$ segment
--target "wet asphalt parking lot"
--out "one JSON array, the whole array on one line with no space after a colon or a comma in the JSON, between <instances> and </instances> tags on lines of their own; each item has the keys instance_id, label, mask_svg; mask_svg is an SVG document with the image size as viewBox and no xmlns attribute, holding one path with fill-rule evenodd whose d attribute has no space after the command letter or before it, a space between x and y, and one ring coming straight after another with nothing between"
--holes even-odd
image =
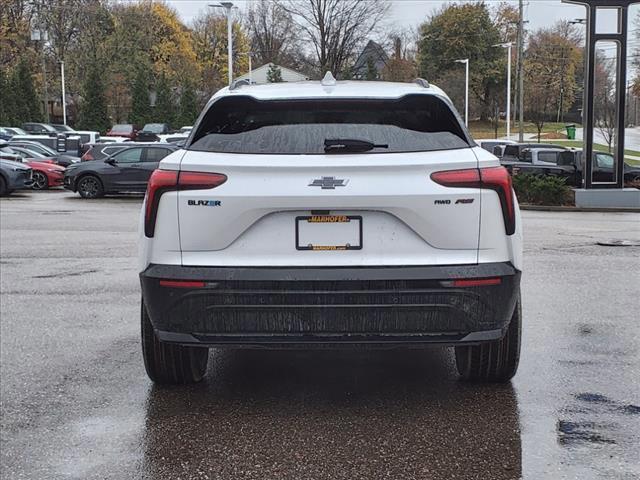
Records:
<instances>
[{"instance_id":1,"label":"wet asphalt parking lot","mask_svg":"<svg viewBox=\"0 0 640 480\"><path fill-rule=\"evenodd\" d=\"M524 341L520 371L510 385L472 385L457 380L451 351L435 348L419 351L215 351L210 354L209 372L203 384L185 388L155 388L145 376L139 345L139 289L136 267L136 232L140 199L106 199L86 202L65 191L17 194L0 200L0 380L1 412L0 477L8 479L215 479L219 478L334 479L638 479L640 473L640 246L608 247L595 245L598 240L622 239L640 242L640 213L523 212L525 235L525 271L523 278Z\"/></svg>"}]
</instances>

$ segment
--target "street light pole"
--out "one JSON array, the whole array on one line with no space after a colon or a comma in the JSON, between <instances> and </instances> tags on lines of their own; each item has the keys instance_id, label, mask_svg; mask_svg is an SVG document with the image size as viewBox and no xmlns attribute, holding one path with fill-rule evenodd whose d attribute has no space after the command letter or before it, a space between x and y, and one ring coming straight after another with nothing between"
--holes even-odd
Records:
<instances>
[{"instance_id":1,"label":"street light pole","mask_svg":"<svg viewBox=\"0 0 640 480\"><path fill-rule=\"evenodd\" d=\"M66 103L65 77L64 65L64 61L60 60L62 61L59 61L60 65L61 76L62 94L62 100L63 120L63 124L65 125L67 124Z\"/></svg>"},{"instance_id":2,"label":"street light pole","mask_svg":"<svg viewBox=\"0 0 640 480\"><path fill-rule=\"evenodd\" d=\"M511 114L511 66L512 62L511 58L512 48L512 42L506 42L508 43L498 44L494 45L494 47L502 47L507 49L508 57L507 80L507 103L506 107L507 135L507 139L510 139L511 128L510 130L511 120L510 116Z\"/></svg>"},{"instance_id":3,"label":"street light pole","mask_svg":"<svg viewBox=\"0 0 640 480\"><path fill-rule=\"evenodd\" d=\"M469 122L468 124L469 101L469 58L466 59L456 60L457 63L461 63L465 64L465 124L468 128Z\"/></svg>"},{"instance_id":4,"label":"street light pole","mask_svg":"<svg viewBox=\"0 0 640 480\"><path fill-rule=\"evenodd\" d=\"M232 14L233 2L220 2L220 4L211 4L208 6L215 8L224 8L226 11L227 21L227 25L228 49L228 78L229 86L231 86L233 79L233 56L232 58L233 50L232 25Z\"/></svg>"}]
</instances>

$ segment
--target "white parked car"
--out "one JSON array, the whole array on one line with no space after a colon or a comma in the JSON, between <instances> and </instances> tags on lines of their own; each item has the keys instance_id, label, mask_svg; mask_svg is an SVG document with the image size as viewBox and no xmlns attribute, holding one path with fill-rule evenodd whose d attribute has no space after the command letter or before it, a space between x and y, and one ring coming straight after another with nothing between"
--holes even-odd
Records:
<instances>
[{"instance_id":1,"label":"white parked car","mask_svg":"<svg viewBox=\"0 0 640 480\"><path fill-rule=\"evenodd\" d=\"M209 346L250 348L358 344L406 348L430 344L455 346L457 368L463 379L506 382L517 372L521 331L520 280L522 265L522 236L519 210L508 173L492 154L475 145L445 92L423 80L410 84L375 82L337 82L329 74L323 81L223 88L210 99L185 148L166 157L150 179L141 216L140 233L140 274L142 289L142 347L147 374L157 383L198 382L206 372Z\"/></svg>"}]
</instances>

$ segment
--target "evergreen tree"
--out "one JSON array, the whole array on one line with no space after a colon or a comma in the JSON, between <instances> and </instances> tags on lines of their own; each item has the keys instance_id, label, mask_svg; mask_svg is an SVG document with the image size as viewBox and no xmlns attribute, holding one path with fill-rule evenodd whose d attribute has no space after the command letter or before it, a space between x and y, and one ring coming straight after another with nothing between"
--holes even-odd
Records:
<instances>
[{"instance_id":1,"label":"evergreen tree","mask_svg":"<svg viewBox=\"0 0 640 480\"><path fill-rule=\"evenodd\" d=\"M195 92L192 84L189 82L184 85L180 100L180 111L179 122L181 126L193 125L198 115L199 111Z\"/></svg>"},{"instance_id":2,"label":"evergreen tree","mask_svg":"<svg viewBox=\"0 0 640 480\"><path fill-rule=\"evenodd\" d=\"M368 59L367 64L367 69L365 79L370 81L379 79L378 72L372 59Z\"/></svg>"},{"instance_id":3,"label":"evergreen tree","mask_svg":"<svg viewBox=\"0 0 640 480\"><path fill-rule=\"evenodd\" d=\"M267 81L271 83L278 83L283 82L283 80L281 70L277 65L273 64L272 63L269 67L267 74Z\"/></svg>"},{"instance_id":4,"label":"evergreen tree","mask_svg":"<svg viewBox=\"0 0 640 480\"><path fill-rule=\"evenodd\" d=\"M142 127L151 118L151 108L149 98L149 93L148 84L149 76L147 70L141 67L137 72L134 81L132 91L132 97L131 112L129 116L129 122L140 127Z\"/></svg>"},{"instance_id":5,"label":"evergreen tree","mask_svg":"<svg viewBox=\"0 0 640 480\"><path fill-rule=\"evenodd\" d=\"M173 102L171 89L165 75L162 74L157 84L156 93L156 103L154 117L155 121L168 124L174 126L176 119L176 110Z\"/></svg>"},{"instance_id":6,"label":"evergreen tree","mask_svg":"<svg viewBox=\"0 0 640 480\"><path fill-rule=\"evenodd\" d=\"M17 65L9 82L10 93L14 96L14 108L13 106L14 122L20 124L26 122L36 122L41 120L42 114L31 72L28 62L23 58Z\"/></svg>"},{"instance_id":7,"label":"evergreen tree","mask_svg":"<svg viewBox=\"0 0 640 480\"><path fill-rule=\"evenodd\" d=\"M9 86L10 78L6 75L4 70L0 70L0 125L14 125L14 95L11 94Z\"/></svg>"},{"instance_id":8,"label":"evergreen tree","mask_svg":"<svg viewBox=\"0 0 640 480\"><path fill-rule=\"evenodd\" d=\"M94 66L89 68L83 86L83 99L79 111L79 115L78 128L86 130L95 130L101 132L106 132L110 126L110 122L108 117L105 93L105 87L103 81L102 72Z\"/></svg>"}]
</instances>

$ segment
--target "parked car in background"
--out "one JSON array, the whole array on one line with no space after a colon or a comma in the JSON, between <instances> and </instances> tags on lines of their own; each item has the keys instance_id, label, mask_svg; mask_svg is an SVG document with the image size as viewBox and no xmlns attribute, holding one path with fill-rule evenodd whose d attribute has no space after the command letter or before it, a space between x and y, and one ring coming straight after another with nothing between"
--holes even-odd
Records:
<instances>
[{"instance_id":1,"label":"parked car in background","mask_svg":"<svg viewBox=\"0 0 640 480\"><path fill-rule=\"evenodd\" d=\"M56 137L59 133L54 127L49 124L43 123L23 123L21 128L29 134L43 135L47 135L52 137Z\"/></svg>"},{"instance_id":2,"label":"parked car in background","mask_svg":"<svg viewBox=\"0 0 640 480\"><path fill-rule=\"evenodd\" d=\"M84 198L97 198L109 193L144 192L151 174L158 166L160 161L178 148L170 144L159 146L133 144L119 150L103 160L88 161L70 166L65 172L64 183L65 188L78 193Z\"/></svg>"},{"instance_id":3,"label":"parked car in background","mask_svg":"<svg viewBox=\"0 0 640 480\"><path fill-rule=\"evenodd\" d=\"M53 159L42 157L35 153L19 147L14 148L7 145L0 144L0 153L3 159L9 160L8 155L15 155L18 157L12 161L25 164L33 170L32 175L32 188L39 190L62 185L65 168L54 163Z\"/></svg>"},{"instance_id":4,"label":"parked car in background","mask_svg":"<svg viewBox=\"0 0 640 480\"><path fill-rule=\"evenodd\" d=\"M141 131L154 133L159 135L173 133L169 125L165 123L149 123L145 124Z\"/></svg>"},{"instance_id":5,"label":"parked car in background","mask_svg":"<svg viewBox=\"0 0 640 480\"><path fill-rule=\"evenodd\" d=\"M26 189L30 189L33 183L32 176L32 169L28 166L21 163L0 158L0 196L6 196L16 190Z\"/></svg>"},{"instance_id":6,"label":"parked car in background","mask_svg":"<svg viewBox=\"0 0 640 480\"><path fill-rule=\"evenodd\" d=\"M11 134L14 135L29 135L26 131L20 128L16 127L2 127Z\"/></svg>"},{"instance_id":7,"label":"parked car in background","mask_svg":"<svg viewBox=\"0 0 640 480\"><path fill-rule=\"evenodd\" d=\"M91 148L81 157L81 161L102 160L125 148L135 145L140 145L140 143L128 141L129 142L110 142L105 143L101 142L91 146ZM148 142L151 144L155 144L157 142ZM146 143L142 145L147 145Z\"/></svg>"},{"instance_id":8,"label":"parked car in background","mask_svg":"<svg viewBox=\"0 0 640 480\"><path fill-rule=\"evenodd\" d=\"M510 144L505 146L504 152L501 161L514 161L522 159L522 154L524 150L534 148L545 148L562 149L566 148L556 145L552 144L538 143L518 143L514 144Z\"/></svg>"},{"instance_id":9,"label":"parked car in background","mask_svg":"<svg viewBox=\"0 0 640 480\"><path fill-rule=\"evenodd\" d=\"M522 151L522 157L521 161L533 164L534 165L557 165L559 154L567 150L563 148L530 148Z\"/></svg>"},{"instance_id":10,"label":"parked car in background","mask_svg":"<svg viewBox=\"0 0 640 480\"><path fill-rule=\"evenodd\" d=\"M70 135L75 135L80 137L82 145L82 154L85 150L84 146L85 144L96 143L100 140L100 135L98 131L82 131L76 130L71 127L67 125L61 124L52 124L51 126L55 128L58 132L63 133Z\"/></svg>"},{"instance_id":11,"label":"parked car in background","mask_svg":"<svg viewBox=\"0 0 640 480\"><path fill-rule=\"evenodd\" d=\"M513 175L528 174L551 176L558 176L566 179L566 184L573 187L581 187L583 182L583 151L576 149L555 152L556 165L550 161L534 163L530 161L501 162ZM614 155L602 152L594 152L592 159L593 164L592 171L592 179L594 183L602 182L609 183L615 181L614 172ZM640 181L640 168L624 163L624 184Z\"/></svg>"},{"instance_id":12,"label":"parked car in background","mask_svg":"<svg viewBox=\"0 0 640 480\"><path fill-rule=\"evenodd\" d=\"M512 145L517 143L510 140L499 140L495 139L487 140L483 139L475 140L478 145L485 150L495 155L499 158L503 156L506 145Z\"/></svg>"},{"instance_id":13,"label":"parked car in background","mask_svg":"<svg viewBox=\"0 0 640 480\"><path fill-rule=\"evenodd\" d=\"M47 146L37 142L22 140L9 140L9 146L15 149L18 148L23 148L39 154L45 157L54 159L55 163L65 167L80 161L79 157L59 153Z\"/></svg>"},{"instance_id":14,"label":"parked car in background","mask_svg":"<svg viewBox=\"0 0 640 480\"><path fill-rule=\"evenodd\" d=\"M15 135L12 133L7 129L3 127L0 127L0 140L3 140L8 141Z\"/></svg>"},{"instance_id":15,"label":"parked car in background","mask_svg":"<svg viewBox=\"0 0 640 480\"><path fill-rule=\"evenodd\" d=\"M180 128L177 133L184 133L189 134L193 128L193 126L184 126Z\"/></svg>"},{"instance_id":16,"label":"parked car in background","mask_svg":"<svg viewBox=\"0 0 640 480\"><path fill-rule=\"evenodd\" d=\"M101 136L99 142L93 142L96 143L116 143L129 142L133 141L131 139L127 137L112 136L106 137L108 136Z\"/></svg>"},{"instance_id":17,"label":"parked car in background","mask_svg":"<svg viewBox=\"0 0 640 480\"><path fill-rule=\"evenodd\" d=\"M131 124L115 124L106 134L106 136L112 136L125 137L133 140L136 138L138 130L135 125Z\"/></svg>"},{"instance_id":18,"label":"parked car in background","mask_svg":"<svg viewBox=\"0 0 640 480\"><path fill-rule=\"evenodd\" d=\"M187 140L188 138L188 134L184 134L176 133L175 134L161 135L159 135L159 141L163 143L173 143L175 144L179 142L183 142Z\"/></svg>"},{"instance_id":19,"label":"parked car in background","mask_svg":"<svg viewBox=\"0 0 640 480\"><path fill-rule=\"evenodd\" d=\"M20 154L12 149L5 140L0 140L0 159L11 161L15 161L19 162L22 158Z\"/></svg>"}]
</instances>

